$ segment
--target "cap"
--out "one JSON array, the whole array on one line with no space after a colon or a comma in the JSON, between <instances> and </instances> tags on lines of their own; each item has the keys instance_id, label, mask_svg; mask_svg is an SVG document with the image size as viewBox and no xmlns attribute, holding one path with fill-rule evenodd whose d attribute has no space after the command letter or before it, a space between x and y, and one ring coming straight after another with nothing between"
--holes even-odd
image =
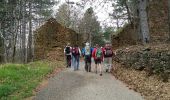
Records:
<instances>
[{"instance_id":1,"label":"cap","mask_svg":"<svg viewBox=\"0 0 170 100\"><path fill-rule=\"evenodd\" d=\"M89 44L90 43L86 42L86 46L89 46Z\"/></svg>"}]
</instances>

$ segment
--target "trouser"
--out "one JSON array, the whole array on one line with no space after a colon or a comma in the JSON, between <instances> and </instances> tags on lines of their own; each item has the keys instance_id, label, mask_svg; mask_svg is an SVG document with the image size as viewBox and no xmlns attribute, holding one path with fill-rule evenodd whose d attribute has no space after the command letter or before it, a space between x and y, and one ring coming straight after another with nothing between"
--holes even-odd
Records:
<instances>
[{"instance_id":1,"label":"trouser","mask_svg":"<svg viewBox=\"0 0 170 100\"><path fill-rule=\"evenodd\" d=\"M108 70L110 72L112 68L112 57L106 57L108 58L104 58L104 65L107 71Z\"/></svg>"},{"instance_id":2,"label":"trouser","mask_svg":"<svg viewBox=\"0 0 170 100\"><path fill-rule=\"evenodd\" d=\"M78 70L79 68L79 60L80 56L73 56L73 64L72 64L74 68L74 70Z\"/></svg>"},{"instance_id":3,"label":"trouser","mask_svg":"<svg viewBox=\"0 0 170 100\"><path fill-rule=\"evenodd\" d=\"M71 55L66 55L66 59L67 67L71 67Z\"/></svg>"},{"instance_id":4,"label":"trouser","mask_svg":"<svg viewBox=\"0 0 170 100\"><path fill-rule=\"evenodd\" d=\"M86 55L85 58L85 69L87 72L91 72L91 56L90 55Z\"/></svg>"}]
</instances>

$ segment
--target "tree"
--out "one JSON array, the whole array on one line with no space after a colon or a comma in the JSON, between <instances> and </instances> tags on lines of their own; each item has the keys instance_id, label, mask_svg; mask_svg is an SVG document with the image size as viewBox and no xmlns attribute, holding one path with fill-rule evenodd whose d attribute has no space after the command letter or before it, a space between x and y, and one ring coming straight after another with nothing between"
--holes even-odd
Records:
<instances>
[{"instance_id":1,"label":"tree","mask_svg":"<svg viewBox=\"0 0 170 100\"><path fill-rule=\"evenodd\" d=\"M94 40L96 40L95 38L101 38L96 36L98 36L101 35L100 30L101 32L101 27L99 22L97 20L96 16L94 14L93 8L91 7L87 9L81 21L80 22L79 26L80 30L80 33L82 33L84 38L84 41L88 41L91 43L89 44L94 44ZM97 40L102 40L103 39L99 39Z\"/></svg>"},{"instance_id":2,"label":"tree","mask_svg":"<svg viewBox=\"0 0 170 100\"><path fill-rule=\"evenodd\" d=\"M0 35L0 63L3 62L4 59L3 58L4 51L3 48L4 46L2 37Z\"/></svg>"},{"instance_id":3,"label":"tree","mask_svg":"<svg viewBox=\"0 0 170 100\"><path fill-rule=\"evenodd\" d=\"M118 2L114 3L113 4L114 8L115 8L112 14L111 15L113 18L117 20L117 28L119 28L120 27L119 22L120 20L124 20L128 19L130 24L133 24L134 28L134 32L137 32L135 31L136 29L136 24L138 28L138 30L137 35L138 33L139 41L140 39L143 44L144 42L144 44L149 42L150 40L149 30L148 23L147 8L148 4L148 0L115 0Z\"/></svg>"},{"instance_id":4,"label":"tree","mask_svg":"<svg viewBox=\"0 0 170 100\"><path fill-rule=\"evenodd\" d=\"M142 42L144 43L148 43L150 40L149 32L148 21L147 11L146 10L148 1L146 0L139 0L138 8L139 12L138 16L139 14L139 21L140 33L142 36Z\"/></svg>"},{"instance_id":5,"label":"tree","mask_svg":"<svg viewBox=\"0 0 170 100\"><path fill-rule=\"evenodd\" d=\"M124 22L128 20L126 8L125 8L123 0L117 0L116 2L112 4L112 7L114 7L114 9L112 13L110 15L113 20L115 20L117 21L113 24L116 24L117 30L122 27L121 22L124 21Z\"/></svg>"},{"instance_id":6,"label":"tree","mask_svg":"<svg viewBox=\"0 0 170 100\"><path fill-rule=\"evenodd\" d=\"M114 31L115 30L111 27L107 27L104 29L104 33L103 33L106 40L111 41L111 35Z\"/></svg>"},{"instance_id":7,"label":"tree","mask_svg":"<svg viewBox=\"0 0 170 100\"><path fill-rule=\"evenodd\" d=\"M64 26L69 27L71 22L70 19L70 10L68 4L64 4L66 3L62 4L59 8L57 13L56 14L56 20L61 24Z\"/></svg>"},{"instance_id":8,"label":"tree","mask_svg":"<svg viewBox=\"0 0 170 100\"><path fill-rule=\"evenodd\" d=\"M11 62L11 61L14 62L15 60L16 59L21 61L25 63L27 60L32 59L33 51L33 31L33 27L37 27L36 24L36 23L40 23L50 17L52 13L52 7L56 1L54 0L45 0L41 1L37 0L25 0L27 1L19 0L1 0L0 3L0 29L1 39L3 39L2 46L0 47L4 47L3 49L4 53L3 51L4 58L3 56L4 61Z\"/></svg>"},{"instance_id":9,"label":"tree","mask_svg":"<svg viewBox=\"0 0 170 100\"><path fill-rule=\"evenodd\" d=\"M117 6L121 6L123 8L120 10L125 10L127 13L129 23L133 24L132 23L132 18L129 5L131 0L118 0L117 2Z\"/></svg>"}]
</instances>

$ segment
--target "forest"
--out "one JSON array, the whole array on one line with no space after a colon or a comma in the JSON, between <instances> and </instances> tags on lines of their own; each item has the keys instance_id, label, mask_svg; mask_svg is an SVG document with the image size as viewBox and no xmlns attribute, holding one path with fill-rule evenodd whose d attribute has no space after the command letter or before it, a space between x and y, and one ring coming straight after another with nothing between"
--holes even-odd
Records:
<instances>
[{"instance_id":1,"label":"forest","mask_svg":"<svg viewBox=\"0 0 170 100\"><path fill-rule=\"evenodd\" d=\"M78 44L81 48L85 42L89 42L92 47L96 44L103 46L108 42L112 44L112 48L116 54L113 59L113 63L116 66L112 74L118 79L132 86L134 90L141 93L148 100L154 100L157 98L160 100L166 100L170 99L168 92L169 92L170 60L170 45L169 47L170 39L170 0L74 0L4 0L0 0L0 99L4 100L13 98L12 95L17 93L24 85L21 81L22 79L15 83L22 83L22 85L17 84L15 86L7 81L15 82L15 78L21 77L26 72L28 80L32 80L37 81L31 83L29 93L26 93L27 89L25 87L24 94L19 94L19 97L16 97L16 100L28 97L32 95L31 91L40 83L44 76L52 72L57 68L64 67L63 47L69 42L73 45ZM8 74L7 68L9 68L9 73L12 73L9 80L4 76ZM17 70L21 67L20 73L17 77ZM153 82L149 83L148 82L153 78ZM158 88L154 89L155 84ZM33 75L32 79L29 73ZM138 80L141 76L142 80ZM145 85L148 84L149 88ZM3 68L6 68L4 71Z\"/></svg>"}]
</instances>

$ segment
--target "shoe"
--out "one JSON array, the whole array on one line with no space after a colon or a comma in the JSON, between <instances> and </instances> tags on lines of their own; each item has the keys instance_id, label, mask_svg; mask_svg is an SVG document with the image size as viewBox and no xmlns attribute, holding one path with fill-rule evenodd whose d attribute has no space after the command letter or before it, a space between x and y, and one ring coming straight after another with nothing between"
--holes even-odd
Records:
<instances>
[{"instance_id":1,"label":"shoe","mask_svg":"<svg viewBox=\"0 0 170 100\"><path fill-rule=\"evenodd\" d=\"M99 75L102 76L102 73Z\"/></svg>"},{"instance_id":2,"label":"shoe","mask_svg":"<svg viewBox=\"0 0 170 100\"><path fill-rule=\"evenodd\" d=\"M106 69L106 72L108 72L108 69Z\"/></svg>"}]
</instances>

